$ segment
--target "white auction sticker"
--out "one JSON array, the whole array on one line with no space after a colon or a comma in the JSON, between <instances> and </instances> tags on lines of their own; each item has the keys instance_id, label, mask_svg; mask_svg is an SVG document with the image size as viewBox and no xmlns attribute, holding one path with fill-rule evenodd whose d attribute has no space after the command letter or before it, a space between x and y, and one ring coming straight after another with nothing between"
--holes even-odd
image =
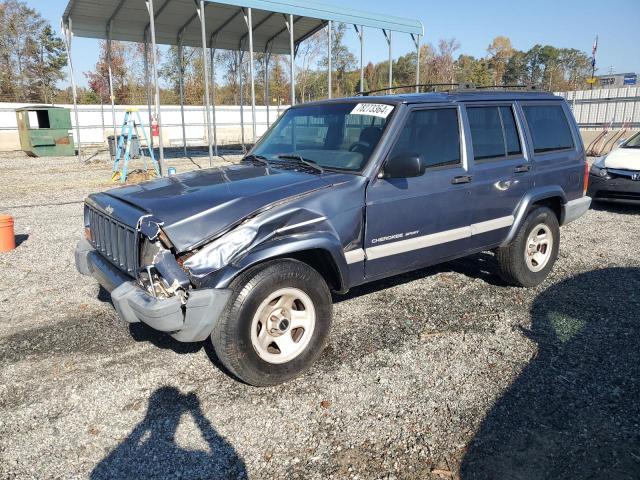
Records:
<instances>
[{"instance_id":1,"label":"white auction sticker","mask_svg":"<svg viewBox=\"0 0 640 480\"><path fill-rule=\"evenodd\" d=\"M385 104L365 103L358 103L351 112L352 115L363 115L374 116L382 118L387 118L394 108L394 106Z\"/></svg>"}]
</instances>

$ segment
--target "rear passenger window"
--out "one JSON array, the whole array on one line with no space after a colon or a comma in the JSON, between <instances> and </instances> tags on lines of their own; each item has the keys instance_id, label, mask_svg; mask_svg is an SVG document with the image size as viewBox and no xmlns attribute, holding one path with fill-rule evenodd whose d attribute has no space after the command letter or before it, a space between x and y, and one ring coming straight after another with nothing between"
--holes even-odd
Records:
<instances>
[{"instance_id":1,"label":"rear passenger window","mask_svg":"<svg viewBox=\"0 0 640 480\"><path fill-rule=\"evenodd\" d=\"M561 105L530 105L522 106L528 126L532 136L535 153L544 153L556 150L573 149L574 145L570 128L563 109Z\"/></svg>"},{"instance_id":2,"label":"rear passenger window","mask_svg":"<svg viewBox=\"0 0 640 480\"><path fill-rule=\"evenodd\" d=\"M502 159L512 155L517 155L521 153L520 141L511 106L487 106L485 107L467 107L467 114L469 121L475 160Z\"/></svg>"},{"instance_id":3,"label":"rear passenger window","mask_svg":"<svg viewBox=\"0 0 640 480\"><path fill-rule=\"evenodd\" d=\"M459 125L457 109L453 108L440 109L416 110L411 113L391 154L390 158L405 154L419 154L427 167L456 166L461 164Z\"/></svg>"}]
</instances>

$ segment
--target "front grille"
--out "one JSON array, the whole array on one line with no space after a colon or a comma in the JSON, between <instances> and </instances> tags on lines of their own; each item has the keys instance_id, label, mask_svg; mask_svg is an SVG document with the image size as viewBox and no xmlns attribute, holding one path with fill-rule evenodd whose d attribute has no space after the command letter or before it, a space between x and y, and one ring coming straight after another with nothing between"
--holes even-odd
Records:
<instances>
[{"instance_id":1,"label":"front grille","mask_svg":"<svg viewBox=\"0 0 640 480\"><path fill-rule=\"evenodd\" d=\"M90 241L95 249L117 267L131 275L135 276L138 266L138 252L137 234L135 229L125 225L97 210L91 207L87 206L88 212L88 220L90 231Z\"/></svg>"}]
</instances>

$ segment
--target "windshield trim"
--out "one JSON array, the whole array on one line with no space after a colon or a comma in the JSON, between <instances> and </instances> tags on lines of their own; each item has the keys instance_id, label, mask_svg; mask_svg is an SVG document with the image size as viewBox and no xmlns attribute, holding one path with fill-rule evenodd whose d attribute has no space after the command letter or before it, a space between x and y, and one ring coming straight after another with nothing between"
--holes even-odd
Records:
<instances>
[{"instance_id":1,"label":"windshield trim","mask_svg":"<svg viewBox=\"0 0 640 480\"><path fill-rule=\"evenodd\" d=\"M367 169L375 158L387 135L390 125L394 123L394 119L398 116L398 112L403 102L382 97L365 97L361 98L354 98L327 100L297 104L289 107L283 112L275 122L273 122L265 132L244 157L251 155L257 147L259 147L275 127L284 119L286 114L291 110L309 107L328 105L355 105L361 103L379 103L394 106L393 110L389 115L384 125L380 139L367 160L360 169L350 169L331 166L320 165L326 172L346 173L360 176L364 176ZM371 101L379 99L378 101Z\"/></svg>"}]
</instances>

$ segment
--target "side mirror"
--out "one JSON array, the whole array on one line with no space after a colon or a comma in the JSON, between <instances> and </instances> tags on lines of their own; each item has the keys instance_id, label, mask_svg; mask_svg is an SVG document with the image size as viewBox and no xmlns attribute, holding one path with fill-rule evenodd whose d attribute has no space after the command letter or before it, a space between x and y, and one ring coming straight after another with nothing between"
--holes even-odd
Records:
<instances>
[{"instance_id":1,"label":"side mirror","mask_svg":"<svg viewBox=\"0 0 640 480\"><path fill-rule=\"evenodd\" d=\"M413 154L402 154L392 158L384 165L384 178L405 178L421 176L425 172L425 167L419 155L411 153Z\"/></svg>"}]
</instances>

